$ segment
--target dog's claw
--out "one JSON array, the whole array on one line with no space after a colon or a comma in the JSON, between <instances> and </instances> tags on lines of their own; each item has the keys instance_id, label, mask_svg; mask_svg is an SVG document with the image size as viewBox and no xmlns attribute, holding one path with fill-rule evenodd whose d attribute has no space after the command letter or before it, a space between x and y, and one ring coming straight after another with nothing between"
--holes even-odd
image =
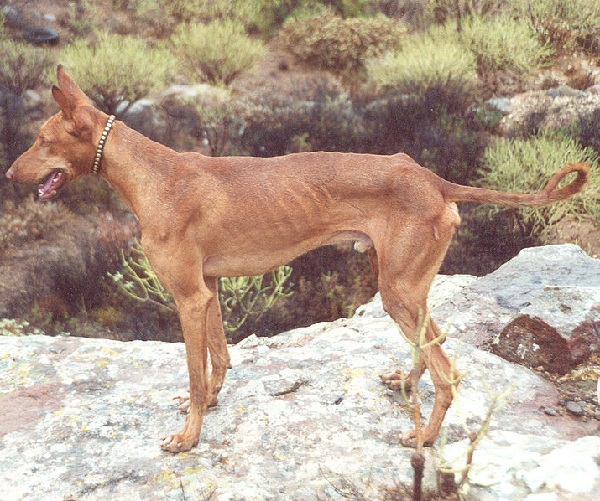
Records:
<instances>
[{"instance_id":1,"label":"dog's claw","mask_svg":"<svg viewBox=\"0 0 600 501\"><path fill-rule=\"evenodd\" d=\"M174 400L178 400L179 404L178 405L178 409L181 413L186 414L188 414L190 410L190 398L189 391L185 393L187 394L181 395L177 395L172 399Z\"/></svg>"},{"instance_id":2,"label":"dog's claw","mask_svg":"<svg viewBox=\"0 0 600 501\"><path fill-rule=\"evenodd\" d=\"M196 441L188 440L183 436L179 434L173 434L168 437L164 438L161 443L161 449L166 452L176 453L185 452L191 450L197 443L197 439Z\"/></svg>"},{"instance_id":3,"label":"dog's claw","mask_svg":"<svg viewBox=\"0 0 600 501\"><path fill-rule=\"evenodd\" d=\"M177 395L172 399L179 401L178 409L181 413L185 414L189 414L191 405L190 395L188 390L185 395ZM218 395L214 394L210 396L210 400L207 407L212 407L216 406L218 402L217 400L217 396Z\"/></svg>"},{"instance_id":4,"label":"dog's claw","mask_svg":"<svg viewBox=\"0 0 600 501\"><path fill-rule=\"evenodd\" d=\"M401 445L405 447L417 448L416 435L416 430L412 429L401 436L400 441ZM436 437L431 438L427 439L428 434L425 427L422 433L423 446L427 447L432 446L434 442Z\"/></svg>"},{"instance_id":5,"label":"dog's claw","mask_svg":"<svg viewBox=\"0 0 600 501\"><path fill-rule=\"evenodd\" d=\"M405 373L399 370L396 370L386 373L380 375L382 382L391 390L395 391L404 389L405 391L409 391L411 383L410 378L410 373Z\"/></svg>"}]
</instances>

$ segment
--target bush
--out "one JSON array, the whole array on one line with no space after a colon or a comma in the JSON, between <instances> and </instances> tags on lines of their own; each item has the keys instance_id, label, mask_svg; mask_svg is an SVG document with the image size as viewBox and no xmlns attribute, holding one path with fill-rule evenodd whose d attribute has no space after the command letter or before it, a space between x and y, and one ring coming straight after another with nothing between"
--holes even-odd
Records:
<instances>
[{"instance_id":1,"label":"bush","mask_svg":"<svg viewBox=\"0 0 600 501\"><path fill-rule=\"evenodd\" d=\"M567 2L560 0L518 0L514 5L517 14L527 19L530 25L538 37L542 44L550 44L556 51L575 50L579 49L584 51L598 53L600 49L600 3L596 0L571 0Z\"/></svg>"},{"instance_id":2,"label":"bush","mask_svg":"<svg viewBox=\"0 0 600 501\"><path fill-rule=\"evenodd\" d=\"M456 31L451 28L433 28L428 32L408 37L404 42L400 51L388 53L381 58L372 61L367 64L369 80L381 88L389 90L396 90L402 93L419 94L432 87L442 87L453 84L464 88L465 92L472 90L476 81L476 63L472 54L465 50Z\"/></svg>"},{"instance_id":3,"label":"bush","mask_svg":"<svg viewBox=\"0 0 600 501\"><path fill-rule=\"evenodd\" d=\"M285 22L280 34L280 41L300 60L319 67L341 72L361 70L369 59L380 55L399 46L401 37L405 31L398 22L382 16L375 18L357 18L343 19L329 12L323 14L299 18L292 18Z\"/></svg>"},{"instance_id":4,"label":"bush","mask_svg":"<svg viewBox=\"0 0 600 501\"><path fill-rule=\"evenodd\" d=\"M247 335L258 328L261 317L274 307L278 301L292 295L291 284L288 280L292 271L289 266L282 266L264 276L244 277L222 277L219 281L219 299L221 305L224 329L231 339L240 340L241 333L246 329L251 328ZM160 311L175 313L177 308L171 295L162 285L152 269L140 243L136 242L129 250L130 256L122 255L122 271L109 275L120 292L127 297L141 303L148 303L158 307Z\"/></svg>"},{"instance_id":5,"label":"bush","mask_svg":"<svg viewBox=\"0 0 600 501\"><path fill-rule=\"evenodd\" d=\"M584 148L575 140L563 134L557 133L543 133L528 140L517 140L499 139L485 151L483 159L484 168L481 172L481 185L494 189L506 191L532 193L540 191L556 170L568 163L583 162L592 166L593 171L598 169L598 155L590 148ZM591 217L596 224L600 224L600 178L593 173L583 195L578 195L560 203L538 208L518 208L519 218L530 230L533 235L539 234L547 225L554 223L566 216ZM502 209L496 207L490 210L492 215Z\"/></svg>"},{"instance_id":6,"label":"bush","mask_svg":"<svg viewBox=\"0 0 600 501\"><path fill-rule=\"evenodd\" d=\"M293 84L291 94L275 87L266 87L247 96L244 114L246 124L242 138L243 147L250 150L253 156L275 156L307 149L338 151L356 151L362 128L360 116L354 112L352 103L341 84L334 78L323 75L315 78L299 79Z\"/></svg>"},{"instance_id":7,"label":"bush","mask_svg":"<svg viewBox=\"0 0 600 501\"><path fill-rule=\"evenodd\" d=\"M249 69L266 55L266 50L262 42L249 38L245 32L243 24L229 20L224 21L215 21L209 24L188 24L180 26L172 37L170 45L174 53L179 60L185 76L196 82L206 82L215 85L228 85L238 76Z\"/></svg>"},{"instance_id":8,"label":"bush","mask_svg":"<svg viewBox=\"0 0 600 501\"><path fill-rule=\"evenodd\" d=\"M62 59L69 72L81 88L106 113L122 116L134 102L146 96L154 89L163 87L168 80L172 59L159 49L152 48L141 39L133 36L124 36L105 33L100 36L97 41L89 43L85 40L78 40L66 47L62 54Z\"/></svg>"},{"instance_id":9,"label":"bush","mask_svg":"<svg viewBox=\"0 0 600 501\"><path fill-rule=\"evenodd\" d=\"M241 23L246 27L253 27L257 26L263 0L169 0L165 1L153 0L126 0L124 1L113 1L113 5L119 11L120 29L124 28L129 32L149 32L160 38L170 35L181 23L206 22L229 19Z\"/></svg>"},{"instance_id":10,"label":"bush","mask_svg":"<svg viewBox=\"0 0 600 501\"><path fill-rule=\"evenodd\" d=\"M446 24L452 21L457 30L461 31L464 22L472 17L477 16L495 15L502 11L506 6L508 0L430 0L425 7L425 17L427 21L439 24Z\"/></svg>"},{"instance_id":11,"label":"bush","mask_svg":"<svg viewBox=\"0 0 600 501\"><path fill-rule=\"evenodd\" d=\"M546 64L552 53L551 49L539 41L532 32L526 20L517 20L504 16L499 18L479 17L473 18L464 25L463 35L466 46L472 53L476 61L478 75L483 83L489 90L496 92L506 78L512 80L518 84L524 76L529 75Z\"/></svg>"},{"instance_id":12,"label":"bush","mask_svg":"<svg viewBox=\"0 0 600 501\"><path fill-rule=\"evenodd\" d=\"M28 89L33 89L45 82L45 75L49 68L54 65L54 56L50 50L36 47L29 44L6 39L7 40L0 40L0 85L6 87L9 91L18 96Z\"/></svg>"},{"instance_id":13,"label":"bush","mask_svg":"<svg viewBox=\"0 0 600 501\"><path fill-rule=\"evenodd\" d=\"M7 202L0 217L0 250L5 251L9 249L19 248L29 242L52 237L61 225L68 224L73 221L73 217L69 210L61 203L44 204L36 202L32 196L17 205Z\"/></svg>"}]
</instances>

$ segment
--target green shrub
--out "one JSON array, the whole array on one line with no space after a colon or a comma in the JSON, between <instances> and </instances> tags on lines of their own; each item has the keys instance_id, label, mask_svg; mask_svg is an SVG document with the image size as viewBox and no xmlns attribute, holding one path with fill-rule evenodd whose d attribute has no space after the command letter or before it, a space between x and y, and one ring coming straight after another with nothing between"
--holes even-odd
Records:
<instances>
[{"instance_id":1,"label":"green shrub","mask_svg":"<svg viewBox=\"0 0 600 501\"><path fill-rule=\"evenodd\" d=\"M230 20L213 22L209 24L187 24L179 27L171 39L171 48L181 64L181 68L187 77L196 82L205 82L217 85L228 85L239 75L253 66L266 55L266 50L262 42L249 38L245 32L243 24Z\"/></svg>"},{"instance_id":2,"label":"green shrub","mask_svg":"<svg viewBox=\"0 0 600 501\"><path fill-rule=\"evenodd\" d=\"M551 49L539 41L530 28L526 20L504 16L495 18L485 17L473 17L464 26L463 35L466 46L475 57L478 75L485 86L495 92L506 77L518 81L524 76L530 74L547 63L552 53Z\"/></svg>"},{"instance_id":3,"label":"green shrub","mask_svg":"<svg viewBox=\"0 0 600 501\"><path fill-rule=\"evenodd\" d=\"M305 17L309 15L320 15L327 11L334 12L346 18L363 16L367 15L372 11L371 0L253 0L251 3L259 5L258 15L255 19L257 28L262 32L268 34L272 34L283 24L286 19Z\"/></svg>"},{"instance_id":4,"label":"green shrub","mask_svg":"<svg viewBox=\"0 0 600 501\"><path fill-rule=\"evenodd\" d=\"M466 92L473 88L477 78L475 60L471 53L465 50L456 31L452 29L438 27L424 33L407 37L403 43L400 51L387 53L381 58L370 61L367 65L369 80L381 88L389 90L396 90L403 93L422 93L426 88L439 87L454 84L463 87Z\"/></svg>"},{"instance_id":5,"label":"green shrub","mask_svg":"<svg viewBox=\"0 0 600 501\"><path fill-rule=\"evenodd\" d=\"M130 24L150 26L156 35L162 38L166 34L171 34L176 27L182 23L203 22L208 22L227 19L242 23L246 27L253 27L257 25L263 1L259 0L169 0L127 0L119 3L119 8L125 18L123 22L129 20Z\"/></svg>"},{"instance_id":6,"label":"green shrub","mask_svg":"<svg viewBox=\"0 0 600 501\"><path fill-rule=\"evenodd\" d=\"M337 71L356 71L362 69L368 60L398 47L405 30L398 22L382 16L374 18L357 18L343 19L329 12L323 14L299 18L292 18L285 22L280 34L280 41L300 60L319 67Z\"/></svg>"},{"instance_id":7,"label":"green shrub","mask_svg":"<svg viewBox=\"0 0 600 501\"><path fill-rule=\"evenodd\" d=\"M35 88L45 82L46 73L48 69L54 65L54 55L50 50L36 47L30 44L15 41L8 39L0 40L0 85L6 87L9 91L18 96L22 94L25 90Z\"/></svg>"},{"instance_id":8,"label":"green shrub","mask_svg":"<svg viewBox=\"0 0 600 501\"><path fill-rule=\"evenodd\" d=\"M558 51L581 49L590 52L598 53L600 49L600 3L596 0L517 0L514 4L517 14L527 19L530 25L543 44L548 44Z\"/></svg>"},{"instance_id":9,"label":"green shrub","mask_svg":"<svg viewBox=\"0 0 600 501\"><path fill-rule=\"evenodd\" d=\"M219 298L221 305L224 329L232 337L244 326L251 324L256 328L259 321L263 315L273 308L278 301L292 295L291 284L288 280L292 271L289 266L282 266L272 272L263 276L245 277L222 277L219 282ZM161 311L176 313L176 307L171 295L162 285L152 269L140 243L136 242L131 248L129 258L122 254L122 271L109 275L119 291L127 297L141 303L148 303L157 306Z\"/></svg>"},{"instance_id":10,"label":"green shrub","mask_svg":"<svg viewBox=\"0 0 600 501\"><path fill-rule=\"evenodd\" d=\"M65 48L62 54L62 60L73 78L87 95L106 113L122 116L134 102L148 95L152 90L163 87L168 80L172 59L161 50L151 47L141 39L133 36L123 36L104 33L94 42L89 43L85 40L77 40Z\"/></svg>"},{"instance_id":11,"label":"green shrub","mask_svg":"<svg viewBox=\"0 0 600 501\"><path fill-rule=\"evenodd\" d=\"M231 92L225 89L206 85L205 91L194 98L189 102L194 108L197 116L196 123L197 129L209 147L211 156L221 156L230 140L237 139L237 132L243 129L242 106Z\"/></svg>"},{"instance_id":12,"label":"green shrub","mask_svg":"<svg viewBox=\"0 0 600 501\"><path fill-rule=\"evenodd\" d=\"M557 133L544 133L527 140L517 140L499 139L486 149L483 158L483 166L481 184L488 188L514 192L535 193L542 189L554 172L567 163L585 162L592 166L591 179L584 192L566 201L544 207L518 209L519 217L531 230L532 234L539 234L544 227L555 222L568 215L579 217L591 217L596 224L600 224L600 179L597 172L598 166L598 155L590 148L584 148L575 140L563 134ZM499 212L500 208L495 207L491 210L492 214Z\"/></svg>"},{"instance_id":13,"label":"green shrub","mask_svg":"<svg viewBox=\"0 0 600 501\"><path fill-rule=\"evenodd\" d=\"M427 23L446 24L452 24L459 31L461 31L463 23L472 17L480 16L495 15L501 12L506 6L509 0L431 0L426 3L424 16Z\"/></svg>"}]
</instances>

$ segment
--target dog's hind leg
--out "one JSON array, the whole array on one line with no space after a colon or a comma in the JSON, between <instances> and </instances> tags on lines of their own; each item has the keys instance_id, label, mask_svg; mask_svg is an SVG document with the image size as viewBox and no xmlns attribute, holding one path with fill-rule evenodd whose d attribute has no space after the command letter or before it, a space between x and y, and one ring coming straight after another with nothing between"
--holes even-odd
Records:
<instances>
[{"instance_id":1,"label":"dog's hind leg","mask_svg":"<svg viewBox=\"0 0 600 501\"><path fill-rule=\"evenodd\" d=\"M384 307L411 343L417 343L419 330L424 329L424 335L421 343L426 346L421 352L420 366L413 369L420 376L426 367L429 371L435 389L435 398L434 407L428 425L421 430L420 437L422 444L431 445L437 437L447 410L452 400L452 391L451 386L459 377L458 372L453 368L450 360L443 350L441 332L433 320L426 321L427 311L427 297L430 286L440 266L458 221L449 214L447 218L439 218L434 231L424 222L410 229L405 223L390 239L390 232L383 248L378 249L379 263L379 274L378 281ZM416 446L417 432L413 430L402 436L402 442L406 445ZM397 382L399 373L395 372L383 377L384 382ZM404 389L411 389L409 381ZM412 381L411 376L405 378Z\"/></svg>"},{"instance_id":2,"label":"dog's hind leg","mask_svg":"<svg viewBox=\"0 0 600 501\"><path fill-rule=\"evenodd\" d=\"M208 405L213 406L217 404L217 398L225 379L227 370L231 367L226 338L224 333L222 317L220 305L218 299L218 278L205 278L206 285L216 299L210 302L209 306L207 323L208 333L208 346L212 368L210 383L210 393Z\"/></svg>"}]
</instances>

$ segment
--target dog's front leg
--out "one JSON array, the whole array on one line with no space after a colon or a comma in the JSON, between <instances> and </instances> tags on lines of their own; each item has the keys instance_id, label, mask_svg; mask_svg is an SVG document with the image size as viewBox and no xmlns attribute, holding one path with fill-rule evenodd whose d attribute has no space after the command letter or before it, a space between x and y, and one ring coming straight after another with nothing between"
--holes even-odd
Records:
<instances>
[{"instance_id":1,"label":"dog's front leg","mask_svg":"<svg viewBox=\"0 0 600 501\"><path fill-rule=\"evenodd\" d=\"M207 407L210 402L210 394L207 374L208 318L210 302L218 300L202 282L200 289L196 293L183 296L174 296L179 310L185 345L190 384L190 407L183 430L164 439L161 445L163 450L176 453L186 451L197 445Z\"/></svg>"}]
</instances>

